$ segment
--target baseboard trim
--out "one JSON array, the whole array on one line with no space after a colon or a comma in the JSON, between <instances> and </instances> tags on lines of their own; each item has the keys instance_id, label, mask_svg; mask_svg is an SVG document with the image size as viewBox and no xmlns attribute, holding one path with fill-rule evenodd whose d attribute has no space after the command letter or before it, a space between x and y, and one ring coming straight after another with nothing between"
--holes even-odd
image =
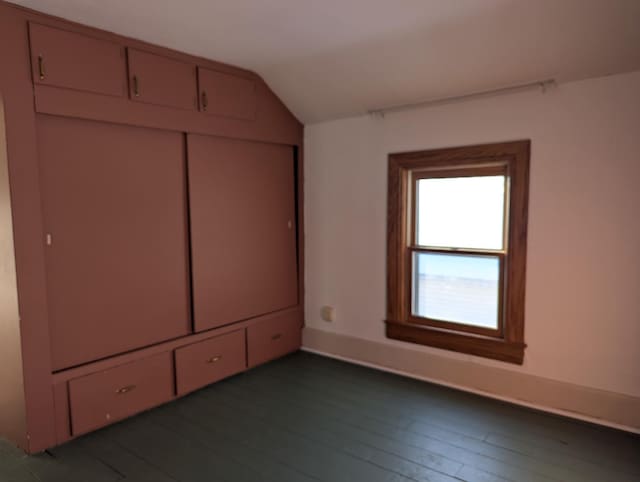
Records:
<instances>
[{"instance_id":1,"label":"baseboard trim","mask_svg":"<svg viewBox=\"0 0 640 482\"><path fill-rule=\"evenodd\" d=\"M383 371L464 391L550 413L633 433L640 434L640 398L525 374L490 366L476 364L462 360L451 359L415 350L304 327L302 350Z\"/></svg>"}]
</instances>

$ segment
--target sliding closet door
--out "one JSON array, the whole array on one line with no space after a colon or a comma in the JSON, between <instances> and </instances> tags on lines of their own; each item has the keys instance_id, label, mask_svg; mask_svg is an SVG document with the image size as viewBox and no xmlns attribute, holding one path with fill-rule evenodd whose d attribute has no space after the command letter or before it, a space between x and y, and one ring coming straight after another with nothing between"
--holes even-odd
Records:
<instances>
[{"instance_id":1,"label":"sliding closet door","mask_svg":"<svg viewBox=\"0 0 640 482\"><path fill-rule=\"evenodd\" d=\"M189 277L187 260L186 185L183 134L177 133L39 115L38 126L41 185L45 218L48 296L53 368L58 370L186 334L190 331Z\"/></svg>"},{"instance_id":2,"label":"sliding closet door","mask_svg":"<svg viewBox=\"0 0 640 482\"><path fill-rule=\"evenodd\" d=\"M293 147L202 136L188 136L188 160L191 226L194 315L196 330L203 330L285 308L297 304L297 276Z\"/></svg>"}]
</instances>

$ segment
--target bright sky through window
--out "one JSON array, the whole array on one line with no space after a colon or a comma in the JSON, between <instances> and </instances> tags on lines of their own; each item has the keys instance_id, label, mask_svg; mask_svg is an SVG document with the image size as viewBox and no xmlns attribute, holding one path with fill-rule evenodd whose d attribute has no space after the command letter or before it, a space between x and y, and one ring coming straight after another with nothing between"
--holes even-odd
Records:
<instances>
[{"instance_id":1,"label":"bright sky through window","mask_svg":"<svg viewBox=\"0 0 640 482\"><path fill-rule=\"evenodd\" d=\"M414 291L413 314L422 317L494 329L498 329L499 275L499 258L489 256L473 256L453 254L415 253L414 264Z\"/></svg>"},{"instance_id":2,"label":"bright sky through window","mask_svg":"<svg viewBox=\"0 0 640 482\"><path fill-rule=\"evenodd\" d=\"M503 233L505 176L478 176L476 177L439 178L419 179L417 185L417 244L424 246L465 248L486 249L494 249L498 250L503 248Z\"/></svg>"}]
</instances>

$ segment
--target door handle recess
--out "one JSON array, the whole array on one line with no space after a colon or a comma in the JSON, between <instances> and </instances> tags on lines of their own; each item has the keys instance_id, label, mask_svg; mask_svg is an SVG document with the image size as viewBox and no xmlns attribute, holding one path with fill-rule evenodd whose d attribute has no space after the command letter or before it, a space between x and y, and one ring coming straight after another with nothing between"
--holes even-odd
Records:
<instances>
[{"instance_id":1,"label":"door handle recess","mask_svg":"<svg viewBox=\"0 0 640 482\"><path fill-rule=\"evenodd\" d=\"M282 339L282 334L280 333L276 333L278 334L274 334L271 338L272 341L276 341L280 339L281 337Z\"/></svg>"},{"instance_id":2,"label":"door handle recess","mask_svg":"<svg viewBox=\"0 0 640 482\"><path fill-rule=\"evenodd\" d=\"M133 83L133 93L135 97L139 97L140 96L139 81L138 77L135 74L132 79Z\"/></svg>"}]
</instances>

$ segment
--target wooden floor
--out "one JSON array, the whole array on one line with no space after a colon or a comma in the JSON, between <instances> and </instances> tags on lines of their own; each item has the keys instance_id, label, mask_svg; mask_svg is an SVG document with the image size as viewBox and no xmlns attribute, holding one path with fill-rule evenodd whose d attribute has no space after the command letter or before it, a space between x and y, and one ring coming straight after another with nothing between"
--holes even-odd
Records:
<instances>
[{"instance_id":1,"label":"wooden floor","mask_svg":"<svg viewBox=\"0 0 640 482\"><path fill-rule=\"evenodd\" d=\"M640 437L544 414L457 391L300 352L202 390L190 396L36 456L27 457L5 441L0 441L0 482L109 482L122 480L143 482L196 481L258 482L319 481L342 482L465 481L640 481Z\"/></svg>"}]
</instances>

